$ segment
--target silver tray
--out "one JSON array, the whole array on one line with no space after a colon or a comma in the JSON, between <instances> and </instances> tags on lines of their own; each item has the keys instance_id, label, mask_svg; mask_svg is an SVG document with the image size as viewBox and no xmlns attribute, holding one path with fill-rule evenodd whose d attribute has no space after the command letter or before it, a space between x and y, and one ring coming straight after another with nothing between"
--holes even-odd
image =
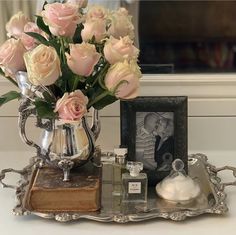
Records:
<instances>
[{"instance_id":1,"label":"silver tray","mask_svg":"<svg viewBox=\"0 0 236 235\"><path fill-rule=\"evenodd\" d=\"M226 194L224 190L226 186L236 186L236 182L222 183L217 173L224 170L231 170L236 178L236 167L226 166L217 168L209 163L206 156L202 154L196 154L189 156L188 164L189 166L189 175L198 181L200 185L202 193L193 201L187 204L174 204L161 199L156 196L154 188L149 188L148 199L147 204L122 204L120 196L112 196L112 187L111 174L113 166L109 161L109 155L103 154L103 171L102 208L100 211L91 213L73 213L69 212L59 213L40 213L27 210L24 206L24 199L27 194L27 189L31 179L32 173L35 168L40 167L40 160L36 158L32 158L30 164L22 170L5 169L0 172L0 182L3 187L15 189L16 197L16 205L13 211L14 215L20 216L33 214L46 219L54 219L60 222L67 222L81 219L85 219L103 222L118 222L116 223L136 222L158 218L163 218L178 221L184 220L188 217L198 216L204 214L216 214L220 215L225 214L228 210L226 202ZM7 173L17 173L21 175L21 179L17 186L5 184L3 181Z\"/></svg>"}]
</instances>

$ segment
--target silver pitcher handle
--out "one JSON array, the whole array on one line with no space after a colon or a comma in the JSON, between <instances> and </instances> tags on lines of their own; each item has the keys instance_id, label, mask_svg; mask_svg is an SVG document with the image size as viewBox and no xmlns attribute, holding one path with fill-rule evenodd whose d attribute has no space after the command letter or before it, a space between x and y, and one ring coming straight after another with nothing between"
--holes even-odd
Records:
<instances>
[{"instance_id":1,"label":"silver pitcher handle","mask_svg":"<svg viewBox=\"0 0 236 235\"><path fill-rule=\"evenodd\" d=\"M23 98L21 101L19 109L19 115L18 122L19 132L20 136L24 143L25 143L30 146L35 148L37 153L37 157L39 157L44 160L47 160L49 155L50 147L48 151L49 152L43 153L41 147L33 141L28 139L26 133L25 129L27 120L30 115L32 115L36 116L36 111L35 107L32 107L31 104L32 104L30 99L26 98ZM49 120L44 123L43 123L42 119L37 116L37 122L36 126L47 130L50 131L52 131L54 126L54 122L51 120Z\"/></svg>"},{"instance_id":2,"label":"silver pitcher handle","mask_svg":"<svg viewBox=\"0 0 236 235\"><path fill-rule=\"evenodd\" d=\"M92 111L92 124L90 128L94 136L94 138L96 141L100 133L101 129L101 122L99 116L98 110L93 108Z\"/></svg>"}]
</instances>

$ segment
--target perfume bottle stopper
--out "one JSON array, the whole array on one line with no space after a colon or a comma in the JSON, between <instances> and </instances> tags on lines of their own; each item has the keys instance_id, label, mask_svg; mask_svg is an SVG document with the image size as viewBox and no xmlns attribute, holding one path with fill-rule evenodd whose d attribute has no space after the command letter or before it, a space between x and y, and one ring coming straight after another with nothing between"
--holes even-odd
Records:
<instances>
[{"instance_id":1,"label":"perfume bottle stopper","mask_svg":"<svg viewBox=\"0 0 236 235\"><path fill-rule=\"evenodd\" d=\"M127 148L116 148L114 149L115 159L115 163L122 165L124 165L126 160L126 156L128 151L127 152Z\"/></svg>"},{"instance_id":2,"label":"perfume bottle stopper","mask_svg":"<svg viewBox=\"0 0 236 235\"><path fill-rule=\"evenodd\" d=\"M126 169L129 170L131 176L133 177L137 177L139 174L143 169L143 163L141 162L133 162L129 161L128 163L127 161Z\"/></svg>"},{"instance_id":3,"label":"perfume bottle stopper","mask_svg":"<svg viewBox=\"0 0 236 235\"><path fill-rule=\"evenodd\" d=\"M182 160L180 159L176 159L176 160L172 162L172 167L173 171L178 172L182 172L183 174L184 168L184 164Z\"/></svg>"}]
</instances>

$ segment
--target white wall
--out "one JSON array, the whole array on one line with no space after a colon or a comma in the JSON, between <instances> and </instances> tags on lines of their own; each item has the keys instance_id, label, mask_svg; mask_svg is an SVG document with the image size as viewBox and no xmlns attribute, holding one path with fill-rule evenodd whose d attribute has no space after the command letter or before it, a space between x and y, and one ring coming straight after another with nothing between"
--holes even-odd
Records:
<instances>
[{"instance_id":1,"label":"white wall","mask_svg":"<svg viewBox=\"0 0 236 235\"><path fill-rule=\"evenodd\" d=\"M235 136L236 130L236 75L232 74L219 74L217 75L148 75L144 76L141 82L141 95L154 95L158 96L169 95L187 95L189 98L188 110L189 108L189 122L188 127L189 151L194 152L223 151L236 151L236 140ZM21 142L18 134L17 125L17 102L11 102L0 108L0 151L23 150L31 150ZM104 150L111 150L115 145L119 145L119 104L118 102L101 111L102 129L98 142ZM39 137L39 130L34 127L34 119L31 117L28 125L29 134L37 140ZM1 77L0 86L0 94L15 88Z\"/></svg>"}]
</instances>

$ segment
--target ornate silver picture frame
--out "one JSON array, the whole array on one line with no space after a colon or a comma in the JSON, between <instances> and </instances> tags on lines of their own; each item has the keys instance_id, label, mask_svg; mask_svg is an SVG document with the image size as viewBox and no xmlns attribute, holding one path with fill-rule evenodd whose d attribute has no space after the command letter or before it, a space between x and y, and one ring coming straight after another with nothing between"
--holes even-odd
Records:
<instances>
[{"instance_id":1,"label":"ornate silver picture frame","mask_svg":"<svg viewBox=\"0 0 236 235\"><path fill-rule=\"evenodd\" d=\"M148 174L149 185L154 185L168 175L171 169L171 164L177 157L183 160L185 164L185 170L188 171L187 166L187 97L182 96L162 97L147 96L145 97L139 97L131 101L121 101L120 110L121 108L121 147L128 147L128 160L141 161L144 165L144 171Z\"/></svg>"}]
</instances>

